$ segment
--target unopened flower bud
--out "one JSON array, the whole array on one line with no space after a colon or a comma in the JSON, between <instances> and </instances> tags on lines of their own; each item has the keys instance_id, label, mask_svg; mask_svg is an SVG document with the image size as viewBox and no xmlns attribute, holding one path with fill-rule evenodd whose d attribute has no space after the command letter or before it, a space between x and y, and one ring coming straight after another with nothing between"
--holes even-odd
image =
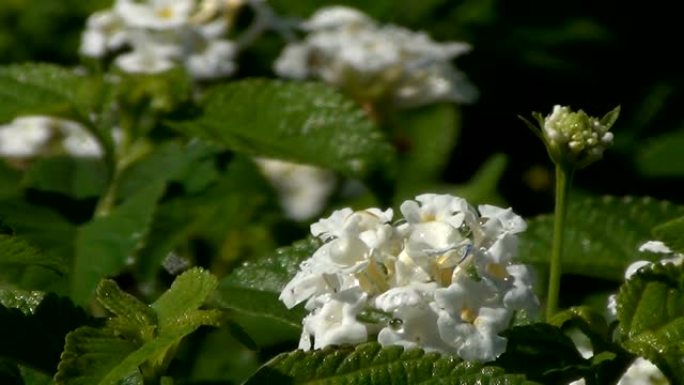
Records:
<instances>
[{"instance_id":1,"label":"unopened flower bud","mask_svg":"<svg viewBox=\"0 0 684 385\"><path fill-rule=\"evenodd\" d=\"M555 163L570 169L582 168L600 159L605 149L613 143L613 135L609 130L618 118L620 108L619 106L609 112L602 118L591 117L582 110L576 112L565 106L556 105L548 116L544 117L538 113L533 113L541 132L539 133L536 127L526 120L525 121L541 138L546 145L550 156Z\"/></svg>"}]
</instances>

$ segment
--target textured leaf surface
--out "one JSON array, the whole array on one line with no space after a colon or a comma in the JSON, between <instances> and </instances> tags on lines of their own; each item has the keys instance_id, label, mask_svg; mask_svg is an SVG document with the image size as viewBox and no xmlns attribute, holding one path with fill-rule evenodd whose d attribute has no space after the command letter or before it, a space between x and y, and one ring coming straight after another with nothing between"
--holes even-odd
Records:
<instances>
[{"instance_id":1,"label":"textured leaf surface","mask_svg":"<svg viewBox=\"0 0 684 385\"><path fill-rule=\"evenodd\" d=\"M67 117L74 117L76 110L75 106L85 107L89 100L87 96L87 80L64 68L46 64L23 64L0 67L0 122L8 121L19 115L57 115Z\"/></svg>"},{"instance_id":2,"label":"textured leaf surface","mask_svg":"<svg viewBox=\"0 0 684 385\"><path fill-rule=\"evenodd\" d=\"M222 280L221 286L231 286L254 289L254 290L279 293L281 290L297 272L300 264L304 260L310 257L321 246L320 241L314 238L307 238L307 239L296 242L289 246L278 249L273 256L245 262L237 268L228 276Z\"/></svg>"},{"instance_id":3,"label":"textured leaf surface","mask_svg":"<svg viewBox=\"0 0 684 385\"><path fill-rule=\"evenodd\" d=\"M366 177L372 174L387 175L394 164L394 153L392 148L385 140L379 129L373 125L360 108L329 86L317 83L288 82L260 79L252 79L233 82L215 88L204 97L204 113L195 120L175 124L184 132L218 143L234 151L315 165L336 170L355 177Z\"/></svg>"},{"instance_id":4,"label":"textured leaf surface","mask_svg":"<svg viewBox=\"0 0 684 385\"><path fill-rule=\"evenodd\" d=\"M510 384L533 384L520 375L505 374L501 368L484 366L480 364L464 362L453 356L443 356L436 353L426 353L419 349L405 350L401 347L382 348L378 343L368 343L351 347L334 347L308 352L298 351L280 355L261 368L246 384L278 383L283 384L407 384Z\"/></svg>"},{"instance_id":5,"label":"textured leaf surface","mask_svg":"<svg viewBox=\"0 0 684 385\"><path fill-rule=\"evenodd\" d=\"M105 281L97 287L98 300L115 314L102 328L83 327L69 334L55 380L57 385L113 385L122 383L142 384L142 376L153 377L163 374L177 346L184 337L203 325L219 326L223 315L218 310L197 310L204 300L215 287L216 279L209 273L199 268L194 268L177 277L171 288L151 306L147 307L131 296L121 291L113 281Z\"/></svg>"},{"instance_id":6,"label":"textured leaf surface","mask_svg":"<svg viewBox=\"0 0 684 385\"><path fill-rule=\"evenodd\" d=\"M137 193L115 209L107 216L98 218L79 228L76 240L76 254L71 275L71 289L72 297L79 303L86 302L93 293L100 279L118 272L125 264L126 259L134 253L147 234L157 202L164 190L165 184L161 182L151 184Z\"/></svg>"},{"instance_id":7,"label":"textured leaf surface","mask_svg":"<svg viewBox=\"0 0 684 385\"><path fill-rule=\"evenodd\" d=\"M653 234L656 239L663 242L673 251L679 253L684 253L684 217L681 217L657 226L653 230Z\"/></svg>"},{"instance_id":8,"label":"textured leaf surface","mask_svg":"<svg viewBox=\"0 0 684 385\"><path fill-rule=\"evenodd\" d=\"M24 266L41 266L61 273L65 272L64 261L52 255L42 253L41 251L19 238L5 235L0 235L0 269L9 266L23 265Z\"/></svg>"},{"instance_id":9,"label":"textured leaf surface","mask_svg":"<svg viewBox=\"0 0 684 385\"><path fill-rule=\"evenodd\" d=\"M309 238L294 243L290 246L278 249L273 256L245 262L222 280L213 302L220 308L229 309L232 313L231 318L254 340L257 345L265 346L286 341L296 341L301 331L301 321L305 314L301 307L287 309L278 298L283 287L296 273L301 262L305 259L309 258L320 245L319 241L313 238Z\"/></svg>"},{"instance_id":10,"label":"textured leaf surface","mask_svg":"<svg viewBox=\"0 0 684 385\"><path fill-rule=\"evenodd\" d=\"M664 201L659 201L649 198L636 198L630 197L620 198L607 196L602 198L584 198L573 201L569 208L565 235L563 257L563 272L619 281L623 279L625 268L633 261L639 259L659 259L656 255L638 252L638 246L652 238L651 231L653 227L670 219L684 215L684 207ZM530 219L528 230L522 234L520 257L524 262L543 266L548 265L553 228L553 217L548 215Z\"/></svg>"},{"instance_id":11,"label":"textured leaf surface","mask_svg":"<svg viewBox=\"0 0 684 385\"><path fill-rule=\"evenodd\" d=\"M199 268L194 268L185 272L174 280L172 286L155 301L151 306L157 314L159 321L159 327L162 332L167 328L171 326L186 314L196 310L202 305L211 293L215 290L218 283L216 277L204 270Z\"/></svg>"},{"instance_id":12,"label":"textured leaf surface","mask_svg":"<svg viewBox=\"0 0 684 385\"><path fill-rule=\"evenodd\" d=\"M301 323L306 311L300 306L288 310L278 298L279 293L267 292L249 289L226 286L221 285L218 290L212 304L219 308L228 310L231 318L250 339L258 346L268 346L283 342L297 341L301 333Z\"/></svg>"},{"instance_id":13,"label":"textured leaf surface","mask_svg":"<svg viewBox=\"0 0 684 385\"><path fill-rule=\"evenodd\" d=\"M674 383L684 383L684 337L684 266L654 264L648 268L643 268L622 286L617 297L617 316L619 323L618 331L624 347L631 352L646 358L658 366L665 375Z\"/></svg>"}]
</instances>

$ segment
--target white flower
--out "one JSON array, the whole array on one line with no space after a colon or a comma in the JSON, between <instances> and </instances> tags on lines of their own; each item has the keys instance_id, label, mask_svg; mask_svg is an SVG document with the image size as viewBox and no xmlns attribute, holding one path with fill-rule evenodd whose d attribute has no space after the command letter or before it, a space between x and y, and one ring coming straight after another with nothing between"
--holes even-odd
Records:
<instances>
[{"instance_id":1,"label":"white flower","mask_svg":"<svg viewBox=\"0 0 684 385\"><path fill-rule=\"evenodd\" d=\"M123 72L153 74L166 71L176 67L184 67L194 80L210 80L230 75L235 71L237 48L235 44L225 38L231 26L228 18L216 18L192 17L197 5L195 0L117 0L112 8L91 15L87 23L87 27L82 36L80 52L89 57L102 58L110 54L117 54L113 61ZM236 7L241 5L234 1L230 1L220 5L220 12L234 12ZM206 7L216 7L217 3Z\"/></svg>"},{"instance_id":2,"label":"white flower","mask_svg":"<svg viewBox=\"0 0 684 385\"><path fill-rule=\"evenodd\" d=\"M28 117L20 117L9 123L0 126L0 156L19 158L31 157L37 155L47 143L52 135L52 125L53 121L50 117L34 116Z\"/></svg>"},{"instance_id":3,"label":"white flower","mask_svg":"<svg viewBox=\"0 0 684 385\"><path fill-rule=\"evenodd\" d=\"M437 325L442 338L451 345L456 346L457 354L466 360L477 361L492 361L505 350L506 339L497 335L508 325L511 314L507 309L500 307L500 295L493 286L484 280L477 282L462 274L449 287L435 290L435 300L440 309L439 317Z\"/></svg>"},{"instance_id":4,"label":"white flower","mask_svg":"<svg viewBox=\"0 0 684 385\"><path fill-rule=\"evenodd\" d=\"M367 331L365 326L355 318L363 308L366 299L364 295L357 291L348 291L334 295L327 295L317 298L313 311L303 319L303 331L299 345L300 349L308 350L312 348L317 349L330 345L359 343L367 340ZM310 342L313 337L313 344Z\"/></svg>"},{"instance_id":5,"label":"white flower","mask_svg":"<svg viewBox=\"0 0 684 385\"><path fill-rule=\"evenodd\" d=\"M392 211L373 208L357 211L346 208L339 210L311 225L311 233L325 242L311 257L303 262L294 278L283 289L279 297L289 308L306 300L306 308L312 313L304 320L305 328L300 346L304 348L327 346L328 337L310 339L315 335L325 335L328 330L335 335L344 335L346 342L367 332L366 339L375 338L384 346L398 345L458 355L467 360L492 361L505 350L506 339L499 335L508 325L515 312L524 310L531 319L536 315L539 303L532 290L530 274L526 266L513 264L516 252L505 248L517 247L516 234L525 229L524 221L507 209L485 206L481 208L483 218L461 198L445 195L425 194L400 205L406 220L392 223ZM380 317L366 318L364 329L349 319L344 323L338 322L344 309L356 311L361 308ZM344 293L362 293L364 304L349 300L346 307L333 300ZM335 322L329 325L320 321L322 314L329 315Z\"/></svg>"},{"instance_id":6,"label":"white flower","mask_svg":"<svg viewBox=\"0 0 684 385\"><path fill-rule=\"evenodd\" d=\"M73 156L80 157L102 157L102 149L98 141L87 129L77 122L63 119L45 116L28 116L17 118L9 124L0 126L0 156L15 158L25 158L37 156L47 152L60 149Z\"/></svg>"},{"instance_id":7,"label":"white flower","mask_svg":"<svg viewBox=\"0 0 684 385\"><path fill-rule=\"evenodd\" d=\"M179 28L188 22L191 13L195 7L194 0L149 0L145 2L141 2L132 0L117 0L114 9L122 18L126 24L132 27L159 30L165 30Z\"/></svg>"},{"instance_id":8,"label":"white flower","mask_svg":"<svg viewBox=\"0 0 684 385\"><path fill-rule=\"evenodd\" d=\"M235 71L236 67L234 61L236 53L236 48L234 43L226 40L215 40L209 42L203 51L193 54L187 59L186 66L194 79L213 79L218 77L222 77L230 75Z\"/></svg>"},{"instance_id":9,"label":"white flower","mask_svg":"<svg viewBox=\"0 0 684 385\"><path fill-rule=\"evenodd\" d=\"M355 9L343 6L329 6L319 10L307 21L301 24L305 30L314 31L329 29L334 29L351 25L372 25L373 21L366 15Z\"/></svg>"},{"instance_id":10,"label":"white flower","mask_svg":"<svg viewBox=\"0 0 684 385\"><path fill-rule=\"evenodd\" d=\"M433 283L422 284L414 283L409 286L394 288L382 294L375 299L374 303L377 308L389 313L392 318L386 326L379 331L377 339L382 346L399 345L408 348L418 347L428 351L435 351L444 352L450 349L441 336L438 330L434 327L439 316L435 310L433 295L437 285Z\"/></svg>"},{"instance_id":11,"label":"white flower","mask_svg":"<svg viewBox=\"0 0 684 385\"><path fill-rule=\"evenodd\" d=\"M433 41L425 33L412 31L392 25L380 26L358 10L340 6L322 8L302 24L302 28L309 32L304 41L288 44L274 65L275 72L282 76L297 79L309 77L318 78L343 89L361 101L373 101L378 99L391 100L398 106L406 107L424 104L439 100L466 102L474 100L477 93L462 74L451 65L450 60L468 51L470 47L464 43L450 43L440 44Z\"/></svg>"},{"instance_id":12,"label":"white flower","mask_svg":"<svg viewBox=\"0 0 684 385\"><path fill-rule=\"evenodd\" d=\"M259 158L254 160L262 173L271 183L278 193L280 204L289 218L296 220L306 220L320 213L333 190L336 182L334 174L330 171L315 167L272 159Z\"/></svg>"},{"instance_id":13,"label":"white flower","mask_svg":"<svg viewBox=\"0 0 684 385\"><path fill-rule=\"evenodd\" d=\"M83 34L81 44L79 51L82 55L100 58L105 56L108 51L114 51L123 47L127 41L127 33L125 28L124 21L116 12L109 10L94 13L87 19L87 27Z\"/></svg>"}]
</instances>

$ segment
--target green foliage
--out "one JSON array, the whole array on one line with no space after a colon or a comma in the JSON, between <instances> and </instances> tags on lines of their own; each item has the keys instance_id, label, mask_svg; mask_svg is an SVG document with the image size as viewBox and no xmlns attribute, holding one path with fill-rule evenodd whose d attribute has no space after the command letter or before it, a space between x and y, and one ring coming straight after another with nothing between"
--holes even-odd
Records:
<instances>
[{"instance_id":1,"label":"green foliage","mask_svg":"<svg viewBox=\"0 0 684 385\"><path fill-rule=\"evenodd\" d=\"M92 93L96 88L85 78L76 74L72 71L61 67L47 64L25 64L0 67L0 122L6 122L19 115L48 115L65 117L86 122L87 113L93 101Z\"/></svg>"},{"instance_id":2,"label":"green foliage","mask_svg":"<svg viewBox=\"0 0 684 385\"><path fill-rule=\"evenodd\" d=\"M24 186L44 191L60 193L76 199L90 198L99 196L105 191L108 180L108 173L105 163L99 159L77 158L63 156L37 159L25 174L23 182Z\"/></svg>"},{"instance_id":3,"label":"green foliage","mask_svg":"<svg viewBox=\"0 0 684 385\"><path fill-rule=\"evenodd\" d=\"M274 256L245 262L222 280L214 300L216 306L230 311L231 317L250 337L258 346L266 346L278 343L297 340L301 332L301 321L305 314L304 309L299 306L289 310L278 299L280 292L287 282L293 277L302 261L310 257L320 245L319 241L313 238L309 238L294 243L290 246L277 249Z\"/></svg>"},{"instance_id":4,"label":"green foliage","mask_svg":"<svg viewBox=\"0 0 684 385\"><path fill-rule=\"evenodd\" d=\"M101 278L115 274L126 265L126 259L133 255L147 234L157 202L164 190L165 183L157 182L149 185L132 196L126 201L116 208L107 216L96 218L79 229L75 239L75 256L71 273L71 295L77 303L84 303L89 299Z\"/></svg>"},{"instance_id":5,"label":"green foliage","mask_svg":"<svg viewBox=\"0 0 684 385\"><path fill-rule=\"evenodd\" d=\"M506 330L502 335L508 339L506 350L494 363L509 372L518 373L525 373L529 378L545 384L555 384L568 383L579 378L584 370L588 369L591 364L580 355L572 340L565 335L559 328L543 323L534 324L515 327ZM534 366L529 364L535 362Z\"/></svg>"},{"instance_id":6,"label":"green foliage","mask_svg":"<svg viewBox=\"0 0 684 385\"><path fill-rule=\"evenodd\" d=\"M653 227L660 223L684 214L684 206L680 206L664 201L658 201L651 198L635 198L631 197L619 198L607 196L600 198L583 198L572 201L568 210L567 226L565 230L565 237L563 257L563 272L613 280L621 281L626 267L633 261L639 259L657 259L657 256L637 252L638 246L651 239L650 232ZM542 266L547 265L552 235L552 216L546 215L530 219L528 230L523 234L520 249L520 257L524 262Z\"/></svg>"},{"instance_id":7,"label":"green foliage","mask_svg":"<svg viewBox=\"0 0 684 385\"><path fill-rule=\"evenodd\" d=\"M218 326L222 317L220 312L213 310L200 310L199 308L216 286L216 278L202 269L194 268L177 277L170 289L155 302L148 307L120 289L111 281L102 281L98 287L97 298L113 315L104 327L83 327L67 335L65 349L54 380L57 385L92 384L103 385L117 384L124 380L128 383L139 384L159 377L165 371L171 360L180 341L201 326L206 325Z\"/></svg>"},{"instance_id":8,"label":"green foliage","mask_svg":"<svg viewBox=\"0 0 684 385\"><path fill-rule=\"evenodd\" d=\"M644 175L649 177L672 178L679 178L684 176L684 155L681 150L684 146L684 133L681 129L673 132L664 134L649 140L643 146L638 149L637 155L635 160L638 170Z\"/></svg>"},{"instance_id":9,"label":"green foliage","mask_svg":"<svg viewBox=\"0 0 684 385\"><path fill-rule=\"evenodd\" d=\"M654 264L647 268L643 268L620 288L617 298L618 335L623 346L632 353L644 357L652 362L674 383L682 383L684 379L684 366L680 365L684 357L684 266Z\"/></svg>"},{"instance_id":10,"label":"green foliage","mask_svg":"<svg viewBox=\"0 0 684 385\"><path fill-rule=\"evenodd\" d=\"M439 180L455 144L460 128L460 111L450 104L437 104L406 112L396 114L396 121L393 127L399 152L399 168L402 176L398 181L399 185L397 194L403 197L411 197L428 189L435 180Z\"/></svg>"},{"instance_id":11,"label":"green foliage","mask_svg":"<svg viewBox=\"0 0 684 385\"><path fill-rule=\"evenodd\" d=\"M64 273L65 269L63 265L63 261L53 256L44 254L39 250L19 238L5 235L0 235L0 269L4 269L10 266L22 265L25 266L40 266L54 271L60 273Z\"/></svg>"},{"instance_id":12,"label":"green foliage","mask_svg":"<svg viewBox=\"0 0 684 385\"><path fill-rule=\"evenodd\" d=\"M665 243L673 252L680 253L684 253L684 217L680 217L657 226L653 230L653 234L655 238Z\"/></svg>"},{"instance_id":13,"label":"green foliage","mask_svg":"<svg viewBox=\"0 0 684 385\"><path fill-rule=\"evenodd\" d=\"M208 92L203 99L204 110L197 119L172 124L187 135L193 135L222 145L237 152L281 159L333 169L354 177L386 177L394 172L394 152L379 130L359 107L329 86L317 83L302 83L260 79L248 79L217 86Z\"/></svg>"},{"instance_id":14,"label":"green foliage","mask_svg":"<svg viewBox=\"0 0 684 385\"><path fill-rule=\"evenodd\" d=\"M310 257L322 245L318 239L310 237L306 239L296 242L289 246L278 249L273 256L259 259L254 261L248 261L239 266L228 276L222 281L221 285L227 285L235 287L240 287L269 292L279 293L282 289L296 273L301 262Z\"/></svg>"},{"instance_id":15,"label":"green foliage","mask_svg":"<svg viewBox=\"0 0 684 385\"><path fill-rule=\"evenodd\" d=\"M21 364L30 366L46 373L53 373L57 366L64 344L65 335L78 327L91 323L84 310L76 306L70 300L51 294L45 295L38 304L26 304L26 298L11 298L11 293L5 292L3 296L3 301L0 307L0 356ZM19 305L19 308L8 307L4 305ZM17 292L16 296L25 296L25 293Z\"/></svg>"},{"instance_id":16,"label":"green foliage","mask_svg":"<svg viewBox=\"0 0 684 385\"><path fill-rule=\"evenodd\" d=\"M474 363L462 362L456 357L424 352L419 349L406 350L397 346L382 348L378 343L368 343L355 346L331 347L309 352L297 351L280 355L269 362L247 381L246 385L269 383L294 384L312 384L316 383L335 384L359 383L368 384L491 384L534 384L521 375L507 374L499 368Z\"/></svg>"}]
</instances>

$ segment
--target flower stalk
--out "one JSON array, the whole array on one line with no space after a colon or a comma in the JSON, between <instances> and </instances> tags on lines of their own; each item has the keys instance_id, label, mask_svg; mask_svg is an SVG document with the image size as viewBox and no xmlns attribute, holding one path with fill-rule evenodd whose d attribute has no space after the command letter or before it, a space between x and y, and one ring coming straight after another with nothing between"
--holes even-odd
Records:
<instances>
[{"instance_id":1,"label":"flower stalk","mask_svg":"<svg viewBox=\"0 0 684 385\"><path fill-rule=\"evenodd\" d=\"M544 142L549 156L555 165L556 185L555 200L554 228L549 267L549 276L546 303L546 320L550 319L557 311L562 271L562 258L564 231L572 179L575 170L583 168L602 158L604 150L613 143L613 134L609 130L618 118L620 110L619 106L610 111L601 118L591 117L581 110L575 112L568 107L556 105L548 116L544 117L538 112L532 113L537 125L524 118L520 117L531 130Z\"/></svg>"}]
</instances>

